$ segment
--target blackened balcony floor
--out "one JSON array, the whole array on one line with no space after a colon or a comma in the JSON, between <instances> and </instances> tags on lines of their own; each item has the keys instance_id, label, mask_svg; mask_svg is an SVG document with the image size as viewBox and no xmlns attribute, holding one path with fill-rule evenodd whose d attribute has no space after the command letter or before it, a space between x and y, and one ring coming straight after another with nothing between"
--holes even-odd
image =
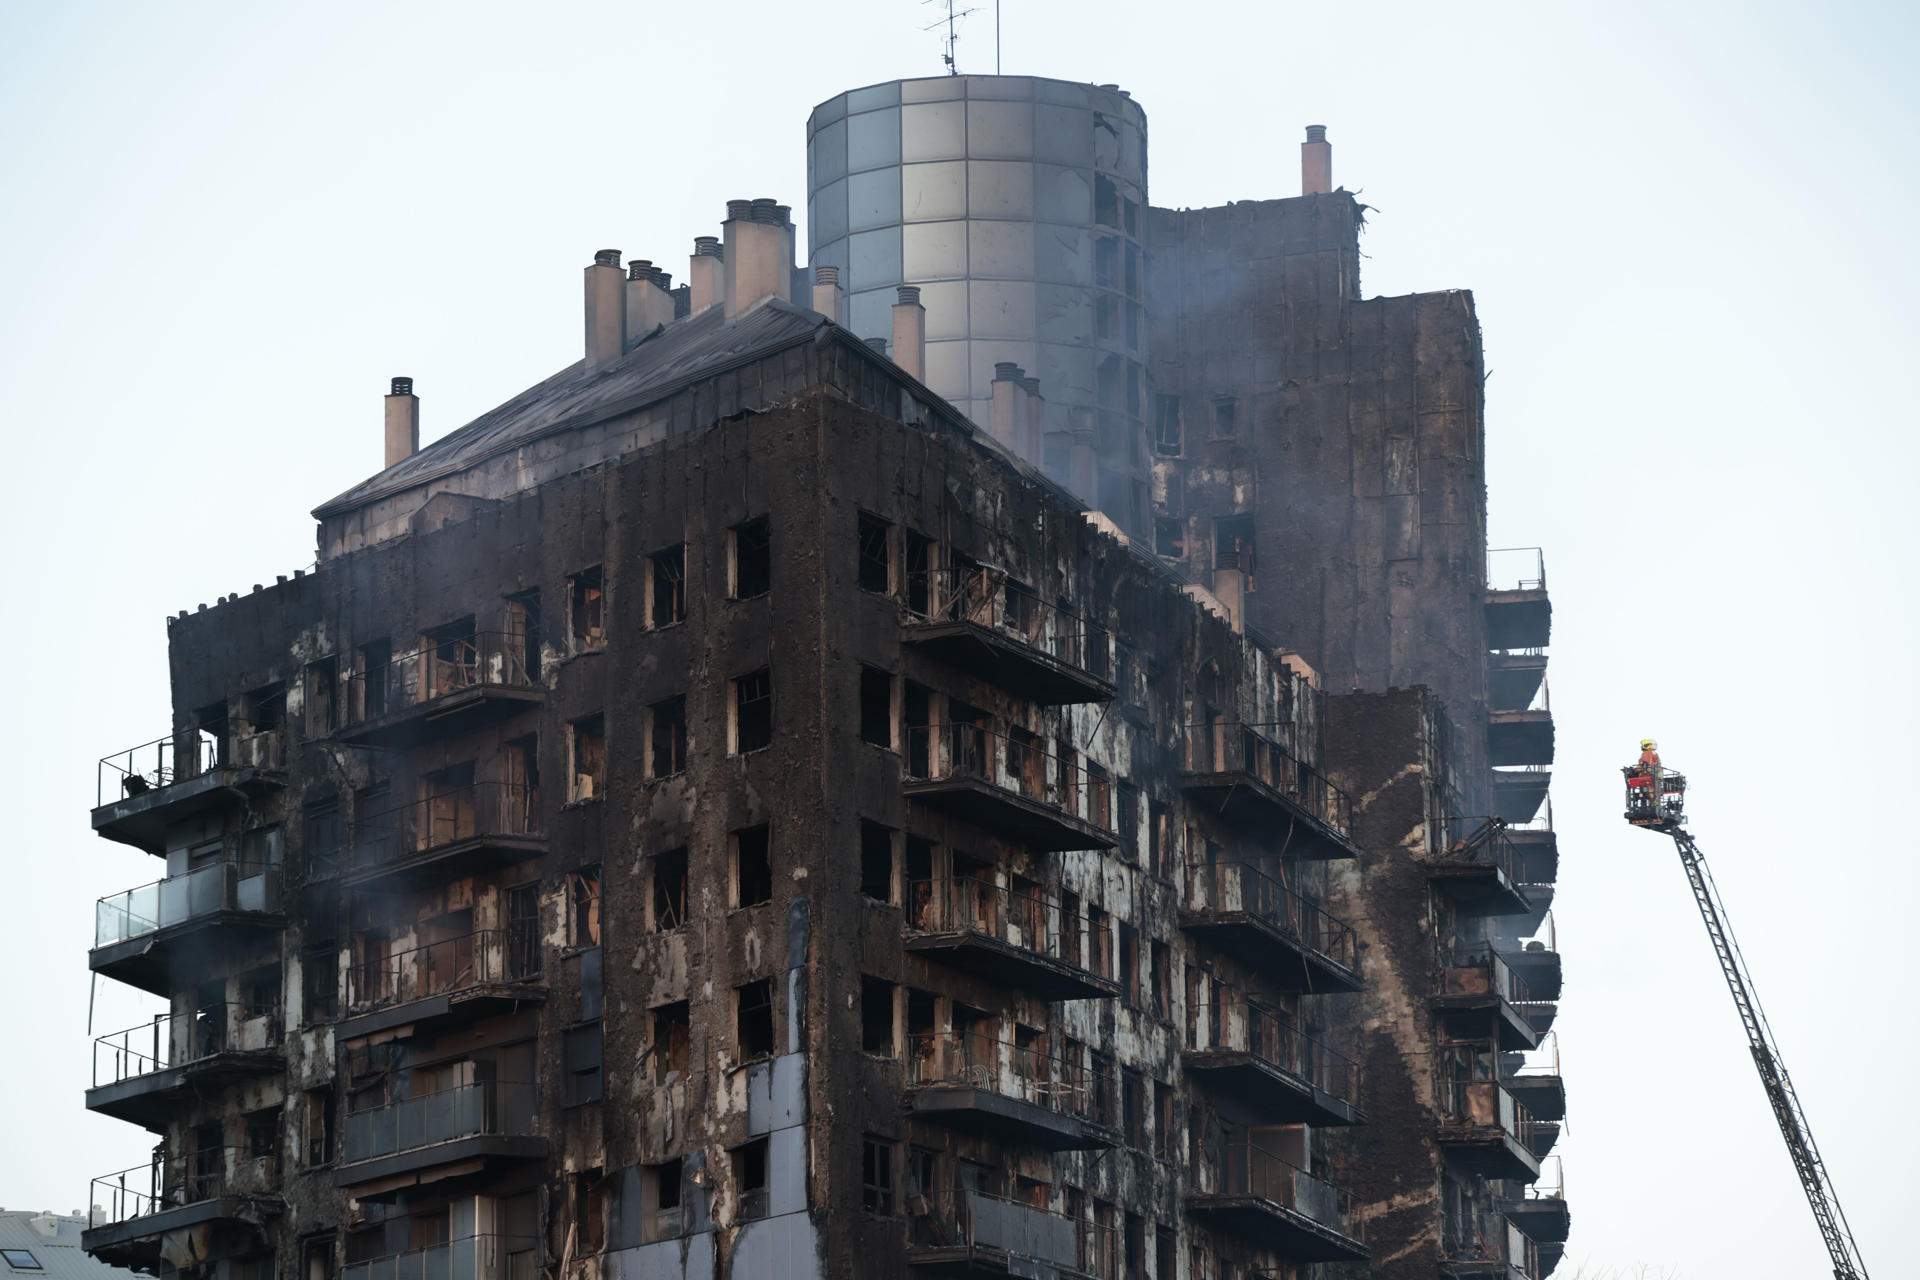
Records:
<instances>
[{"instance_id":1,"label":"blackened balcony floor","mask_svg":"<svg viewBox=\"0 0 1920 1280\"><path fill-rule=\"evenodd\" d=\"M1509 1092L1538 1120L1559 1122L1566 1117L1566 1098L1564 1081L1560 1075L1556 1074L1523 1074L1511 1076L1504 1082Z\"/></svg>"},{"instance_id":2,"label":"blackened balcony floor","mask_svg":"<svg viewBox=\"0 0 1920 1280\"><path fill-rule=\"evenodd\" d=\"M1537 1243L1564 1243L1570 1233L1570 1211L1566 1201L1558 1196L1502 1201L1501 1208L1506 1217Z\"/></svg>"},{"instance_id":3,"label":"blackened balcony floor","mask_svg":"<svg viewBox=\"0 0 1920 1280\"><path fill-rule=\"evenodd\" d=\"M1114 684L1000 629L967 620L921 620L906 621L901 630L902 642L920 647L943 661L1039 705L1061 705L1109 702L1115 695Z\"/></svg>"},{"instance_id":4,"label":"blackened balcony floor","mask_svg":"<svg viewBox=\"0 0 1920 1280\"><path fill-rule=\"evenodd\" d=\"M482 983L456 990L378 1006L349 1014L337 1023L334 1030L336 1042L342 1043L402 1027L441 1028L468 1022L524 1006L537 1006L547 999L547 989L542 978L536 975L523 980Z\"/></svg>"},{"instance_id":5,"label":"blackened balcony floor","mask_svg":"<svg viewBox=\"0 0 1920 1280\"><path fill-rule=\"evenodd\" d=\"M990 1246L960 1243L949 1245L909 1245L906 1252L906 1265L915 1275L946 1277L963 1280L979 1277L1006 1277L1042 1274L1067 1280L1097 1280L1096 1273L1076 1267L1049 1263L1045 1272L1034 1272L1032 1260L1016 1253L1010 1256L1007 1250Z\"/></svg>"},{"instance_id":6,"label":"blackened balcony floor","mask_svg":"<svg viewBox=\"0 0 1920 1280\"><path fill-rule=\"evenodd\" d=\"M1507 932L1520 937L1529 937L1539 932L1554 901L1556 886L1552 883L1523 883L1516 886L1528 904L1527 911L1502 919Z\"/></svg>"},{"instance_id":7,"label":"blackened balcony floor","mask_svg":"<svg viewBox=\"0 0 1920 1280\"><path fill-rule=\"evenodd\" d=\"M479 834L435 846L400 852L385 858L358 859L340 881L347 886L363 886L385 881L406 884L448 880L544 856L549 846L545 835Z\"/></svg>"},{"instance_id":8,"label":"blackened balcony floor","mask_svg":"<svg viewBox=\"0 0 1920 1280\"><path fill-rule=\"evenodd\" d=\"M1439 854L1426 864L1430 882L1451 900L1460 914L1473 917L1522 915L1530 911L1533 905L1520 886L1499 866L1487 862L1449 861L1445 854Z\"/></svg>"},{"instance_id":9,"label":"blackened balcony floor","mask_svg":"<svg viewBox=\"0 0 1920 1280\"><path fill-rule=\"evenodd\" d=\"M1036 800L976 776L958 774L940 779L903 779L903 794L908 799L1021 844L1035 851L1073 851L1115 848L1116 836L1049 802Z\"/></svg>"},{"instance_id":10,"label":"blackened balcony floor","mask_svg":"<svg viewBox=\"0 0 1920 1280\"><path fill-rule=\"evenodd\" d=\"M283 772L251 767L216 767L199 775L113 801L92 810L91 823L97 835L159 855L164 853L165 828L170 824L217 807L243 803L250 797L285 785Z\"/></svg>"},{"instance_id":11,"label":"blackened balcony floor","mask_svg":"<svg viewBox=\"0 0 1920 1280\"><path fill-rule=\"evenodd\" d=\"M1489 649L1512 650L1545 648L1550 640L1552 609L1548 592L1542 589L1487 590L1484 607Z\"/></svg>"},{"instance_id":12,"label":"blackened balcony floor","mask_svg":"<svg viewBox=\"0 0 1920 1280\"><path fill-rule=\"evenodd\" d=\"M1518 878L1524 883L1535 884L1543 883L1550 884L1557 881L1559 860L1556 832L1551 829L1510 829L1507 834L1515 849Z\"/></svg>"},{"instance_id":13,"label":"blackened balcony floor","mask_svg":"<svg viewBox=\"0 0 1920 1280\"><path fill-rule=\"evenodd\" d=\"M1496 769L1492 771L1495 815L1511 824L1527 823L1534 820L1546 798L1551 783L1551 771L1546 769L1506 770Z\"/></svg>"},{"instance_id":14,"label":"blackened balcony floor","mask_svg":"<svg viewBox=\"0 0 1920 1280\"><path fill-rule=\"evenodd\" d=\"M1454 1030L1476 1037L1491 1030L1497 1034L1501 1050L1530 1050L1538 1047L1544 1028L1536 1028L1525 1007L1514 1003L1496 993L1480 992L1467 994L1430 995L1429 1003Z\"/></svg>"},{"instance_id":15,"label":"blackened balcony floor","mask_svg":"<svg viewBox=\"0 0 1920 1280\"><path fill-rule=\"evenodd\" d=\"M1189 1076L1208 1089L1222 1115L1237 1125L1304 1124L1319 1126L1340 1126L1364 1123L1364 1117L1351 1102L1314 1085L1311 1081L1253 1053L1243 1051L1183 1050L1182 1063Z\"/></svg>"},{"instance_id":16,"label":"blackened balcony floor","mask_svg":"<svg viewBox=\"0 0 1920 1280\"><path fill-rule=\"evenodd\" d=\"M1522 1270L1499 1258L1455 1258L1441 1261L1439 1274L1447 1280L1530 1280Z\"/></svg>"},{"instance_id":17,"label":"blackened balcony floor","mask_svg":"<svg viewBox=\"0 0 1920 1280\"><path fill-rule=\"evenodd\" d=\"M1514 1136L1499 1126L1443 1119L1438 1129L1438 1143L1444 1154L1460 1168L1494 1179L1515 1179L1528 1182L1538 1179L1540 1168L1538 1157Z\"/></svg>"},{"instance_id":18,"label":"blackened balcony floor","mask_svg":"<svg viewBox=\"0 0 1920 1280\"><path fill-rule=\"evenodd\" d=\"M82 1235L82 1249L100 1261L115 1266L145 1270L151 1274L159 1274L163 1242L169 1234L193 1228L250 1228L258 1231L284 1208L279 1197L227 1195L148 1213L119 1222L86 1229Z\"/></svg>"},{"instance_id":19,"label":"blackened balcony floor","mask_svg":"<svg viewBox=\"0 0 1920 1280\"><path fill-rule=\"evenodd\" d=\"M1510 970L1524 982L1531 1002L1554 1002L1560 999L1563 982L1562 957L1557 951L1518 948L1510 950L1503 948L1499 954Z\"/></svg>"},{"instance_id":20,"label":"blackened balcony floor","mask_svg":"<svg viewBox=\"0 0 1920 1280\"><path fill-rule=\"evenodd\" d=\"M1267 838L1270 853L1309 860L1357 859L1359 851L1349 838L1314 814L1310 807L1244 768L1218 771L1184 770L1179 775L1181 789L1189 798L1225 819L1256 830Z\"/></svg>"},{"instance_id":21,"label":"blackened balcony floor","mask_svg":"<svg viewBox=\"0 0 1920 1280\"><path fill-rule=\"evenodd\" d=\"M1184 930L1257 968L1275 990L1306 993L1357 992L1365 989L1360 973L1302 939L1267 915L1252 911L1182 909L1179 923Z\"/></svg>"},{"instance_id":22,"label":"blackened balcony floor","mask_svg":"<svg viewBox=\"0 0 1920 1280\"><path fill-rule=\"evenodd\" d=\"M1537 1160L1544 1160L1551 1154L1561 1135L1563 1125L1558 1123L1536 1119L1528 1146Z\"/></svg>"},{"instance_id":23,"label":"blackened balcony floor","mask_svg":"<svg viewBox=\"0 0 1920 1280\"><path fill-rule=\"evenodd\" d=\"M163 998L172 996L175 986L173 973L192 974L197 980L205 965L232 948L235 940L276 932L284 927L284 917L279 913L220 909L122 941L93 948L89 953L90 970Z\"/></svg>"},{"instance_id":24,"label":"blackened balcony floor","mask_svg":"<svg viewBox=\"0 0 1920 1280\"><path fill-rule=\"evenodd\" d=\"M1488 760L1494 766L1547 766L1554 762L1555 728L1551 711L1539 710L1490 711L1487 730Z\"/></svg>"},{"instance_id":25,"label":"blackened balcony floor","mask_svg":"<svg viewBox=\"0 0 1920 1280\"><path fill-rule=\"evenodd\" d=\"M140 1125L155 1133L164 1133L167 1121L179 1114L181 1103L199 1095L204 1090L216 1089L238 1080L276 1076L285 1070L286 1060L278 1046L270 1049L224 1051L186 1063L88 1089L85 1107L93 1112Z\"/></svg>"},{"instance_id":26,"label":"blackened balcony floor","mask_svg":"<svg viewBox=\"0 0 1920 1280\"><path fill-rule=\"evenodd\" d=\"M1120 995L1121 985L1080 965L1032 951L981 931L966 929L907 931L904 949L960 967L999 984L1012 987L1032 997L1047 1000L1107 999Z\"/></svg>"},{"instance_id":27,"label":"blackened balcony floor","mask_svg":"<svg viewBox=\"0 0 1920 1280\"><path fill-rule=\"evenodd\" d=\"M520 1134L489 1134L469 1136L338 1165L333 1176L334 1185L364 1199L390 1196L429 1182L440 1182L450 1176L498 1174L503 1169L546 1161L549 1143L544 1136Z\"/></svg>"},{"instance_id":28,"label":"blackened balcony floor","mask_svg":"<svg viewBox=\"0 0 1920 1280\"><path fill-rule=\"evenodd\" d=\"M1544 1036L1551 1031L1557 1018L1558 1005L1554 1002L1544 1001L1531 1001L1516 1005L1515 1008L1531 1029L1536 1039Z\"/></svg>"},{"instance_id":29,"label":"blackened balcony floor","mask_svg":"<svg viewBox=\"0 0 1920 1280\"><path fill-rule=\"evenodd\" d=\"M1018 1098L1007 1096L986 1088L952 1084L939 1084L916 1087L909 1096L912 1115L925 1120L955 1125L1006 1142L1054 1151L1107 1149L1120 1145L1120 1135L1115 1129Z\"/></svg>"},{"instance_id":30,"label":"blackened balcony floor","mask_svg":"<svg viewBox=\"0 0 1920 1280\"><path fill-rule=\"evenodd\" d=\"M450 733L464 732L545 702L545 690L530 686L481 683L404 706L335 730L334 739L346 743L390 748L416 745Z\"/></svg>"},{"instance_id":31,"label":"blackened balcony floor","mask_svg":"<svg viewBox=\"0 0 1920 1280\"><path fill-rule=\"evenodd\" d=\"M1369 1255L1367 1247L1342 1232L1299 1211L1255 1195L1187 1194L1183 1199L1188 1211L1227 1231L1275 1251L1289 1261L1306 1262L1364 1261Z\"/></svg>"},{"instance_id":32,"label":"blackened balcony floor","mask_svg":"<svg viewBox=\"0 0 1920 1280\"><path fill-rule=\"evenodd\" d=\"M1543 653L1493 652L1488 657L1489 691L1489 706L1496 710L1510 710L1529 706L1543 683L1549 658Z\"/></svg>"}]
</instances>

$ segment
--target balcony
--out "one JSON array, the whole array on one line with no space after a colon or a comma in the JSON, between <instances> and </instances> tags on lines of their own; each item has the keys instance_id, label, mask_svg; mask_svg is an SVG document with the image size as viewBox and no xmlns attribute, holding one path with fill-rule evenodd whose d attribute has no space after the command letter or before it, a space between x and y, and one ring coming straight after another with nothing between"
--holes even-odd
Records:
<instances>
[{"instance_id":1,"label":"balcony","mask_svg":"<svg viewBox=\"0 0 1920 1280\"><path fill-rule=\"evenodd\" d=\"M1045 705L1104 703L1114 698L1112 639L1106 630L1066 610L1053 606L997 571L975 568L931 571L926 575L928 614L906 614L901 632L902 643L917 646L955 667L1035 703ZM923 594L917 589L909 593L916 599Z\"/></svg>"},{"instance_id":2,"label":"balcony","mask_svg":"<svg viewBox=\"0 0 1920 1280\"><path fill-rule=\"evenodd\" d=\"M1550 700L1550 689L1543 678L1532 699L1527 703L1515 708L1502 708L1496 705L1489 710L1487 737L1489 763L1496 766L1548 766L1554 762L1555 732Z\"/></svg>"},{"instance_id":3,"label":"balcony","mask_svg":"<svg viewBox=\"0 0 1920 1280\"><path fill-rule=\"evenodd\" d=\"M464 1083L347 1115L342 1160L334 1175L335 1185L363 1198L402 1189L424 1180L421 1175L454 1167L481 1173L546 1158L548 1142L535 1128L535 1091L530 1084L515 1082Z\"/></svg>"},{"instance_id":4,"label":"balcony","mask_svg":"<svg viewBox=\"0 0 1920 1280\"><path fill-rule=\"evenodd\" d=\"M96 805L91 814L92 827L100 836L157 854L164 854L166 826L217 807L243 803L249 798L284 785L282 736L276 729L243 735L230 744L223 730L187 729L100 759L97 766Z\"/></svg>"},{"instance_id":5,"label":"balcony","mask_svg":"<svg viewBox=\"0 0 1920 1280\"><path fill-rule=\"evenodd\" d=\"M481 930L362 960L348 969L347 1013L336 1028L336 1038L342 1042L400 1027L442 1025L545 1000L539 939L530 923L507 930Z\"/></svg>"},{"instance_id":6,"label":"balcony","mask_svg":"<svg viewBox=\"0 0 1920 1280\"><path fill-rule=\"evenodd\" d=\"M338 874L347 885L365 885L387 880L406 883L462 877L544 855L547 849L537 788L505 782L478 782L434 792L409 803L358 818L351 841L310 851L317 874Z\"/></svg>"},{"instance_id":7,"label":"balcony","mask_svg":"<svg viewBox=\"0 0 1920 1280\"><path fill-rule=\"evenodd\" d=\"M1549 644L1552 612L1545 577L1543 552L1539 547L1489 549L1488 572L1484 610L1489 650L1542 650Z\"/></svg>"},{"instance_id":8,"label":"balcony","mask_svg":"<svg viewBox=\"0 0 1920 1280\"><path fill-rule=\"evenodd\" d=\"M95 1039L92 1086L85 1097L90 1111L139 1124L158 1134L185 1100L245 1079L275 1076L285 1069L278 1011L256 1011L237 1004L220 1004L183 1014L158 1015L146 1024Z\"/></svg>"},{"instance_id":9,"label":"balcony","mask_svg":"<svg viewBox=\"0 0 1920 1280\"><path fill-rule=\"evenodd\" d=\"M527 663L527 637L466 630L429 638L418 648L377 667L351 672L342 682L342 723L333 735L343 742L389 747L413 745L509 716L544 700L544 691Z\"/></svg>"},{"instance_id":10,"label":"balcony","mask_svg":"<svg viewBox=\"0 0 1920 1280\"><path fill-rule=\"evenodd\" d=\"M1429 1001L1465 1038L1491 1031L1501 1049L1524 1050L1535 1048L1544 1029L1536 1029L1533 1020L1533 996L1525 982L1514 973L1504 958L1485 943L1465 950L1460 956L1443 962L1438 989Z\"/></svg>"},{"instance_id":11,"label":"balcony","mask_svg":"<svg viewBox=\"0 0 1920 1280\"><path fill-rule=\"evenodd\" d=\"M1083 948L1080 938L1085 917L1065 914L1054 898L1018 892L985 879L963 876L908 883L905 949L961 966L976 974L1044 1000L1107 999L1120 994L1120 983L1084 963L1088 952L1104 957L1098 942Z\"/></svg>"},{"instance_id":12,"label":"balcony","mask_svg":"<svg viewBox=\"0 0 1920 1280\"><path fill-rule=\"evenodd\" d=\"M1500 1209L1511 1223L1517 1226L1536 1244L1564 1246L1570 1233L1570 1212L1565 1195L1563 1167L1558 1157L1554 1157L1554 1178L1550 1185L1543 1180L1528 1185L1522 1197L1501 1201Z\"/></svg>"},{"instance_id":13,"label":"balcony","mask_svg":"<svg viewBox=\"0 0 1920 1280\"><path fill-rule=\"evenodd\" d=\"M202 1228L201 1238L240 1235L247 1239L248 1251L266 1245L266 1219L281 1212L279 1162L273 1153L256 1154L245 1149L216 1147L197 1151L178 1159L160 1156L146 1164L91 1181L89 1226L82 1236L82 1248L101 1262L159 1274L166 1237L193 1228Z\"/></svg>"},{"instance_id":14,"label":"balcony","mask_svg":"<svg viewBox=\"0 0 1920 1280\"><path fill-rule=\"evenodd\" d=\"M1110 1074L1045 1052L1038 1044L1019 1044L963 1032L934 1032L910 1036L904 1077L911 1111L918 1118L952 1124L1008 1142L1053 1151L1108 1148L1119 1145L1116 1083Z\"/></svg>"},{"instance_id":15,"label":"balcony","mask_svg":"<svg viewBox=\"0 0 1920 1280\"><path fill-rule=\"evenodd\" d=\"M1506 1086L1537 1120L1558 1123L1566 1119L1566 1095L1560 1064L1557 1034L1544 1036L1541 1048L1533 1053L1508 1055L1503 1065Z\"/></svg>"},{"instance_id":16,"label":"balcony","mask_svg":"<svg viewBox=\"0 0 1920 1280\"><path fill-rule=\"evenodd\" d=\"M279 867L221 861L101 899L96 905L96 942L88 957L91 970L163 997L172 995L172 973L191 973L237 936L253 936L279 930L283 924Z\"/></svg>"},{"instance_id":17,"label":"balcony","mask_svg":"<svg viewBox=\"0 0 1920 1280\"><path fill-rule=\"evenodd\" d=\"M1358 968L1356 937L1352 927L1321 909L1319 904L1296 893L1262 867L1246 862L1195 863L1186 867L1186 902L1179 915L1182 928L1253 966L1278 990L1305 992L1356 992L1364 987Z\"/></svg>"},{"instance_id":18,"label":"balcony","mask_svg":"<svg viewBox=\"0 0 1920 1280\"><path fill-rule=\"evenodd\" d=\"M1306 1173L1244 1134L1229 1138L1210 1172L1216 1176L1199 1179L1209 1189L1188 1191L1183 1198L1189 1211L1214 1225L1277 1252L1291 1262L1363 1261L1369 1256L1356 1225L1350 1225L1348 1196L1330 1183Z\"/></svg>"},{"instance_id":19,"label":"balcony","mask_svg":"<svg viewBox=\"0 0 1920 1280\"><path fill-rule=\"evenodd\" d=\"M1455 819L1447 825L1453 830L1465 832L1425 860L1430 881L1449 898L1459 914L1472 917L1523 915L1531 906L1520 887L1520 856L1503 822L1496 818L1483 819Z\"/></svg>"},{"instance_id":20,"label":"balcony","mask_svg":"<svg viewBox=\"0 0 1920 1280\"><path fill-rule=\"evenodd\" d=\"M1536 937L1512 948L1502 946L1501 957L1517 978L1524 983L1529 1003L1558 1001L1562 993L1563 979L1562 957L1557 948L1557 929L1549 912L1538 932L1545 937Z\"/></svg>"},{"instance_id":21,"label":"balcony","mask_svg":"<svg viewBox=\"0 0 1920 1280\"><path fill-rule=\"evenodd\" d=\"M1544 683L1548 660L1544 648L1491 652L1488 657L1489 705L1494 710L1520 709L1531 705Z\"/></svg>"},{"instance_id":22,"label":"balcony","mask_svg":"<svg viewBox=\"0 0 1920 1280\"><path fill-rule=\"evenodd\" d=\"M1537 1245L1497 1211L1479 1210L1464 1222L1449 1221L1443 1225L1441 1275L1451 1280L1542 1280L1551 1268L1543 1269Z\"/></svg>"},{"instance_id":23,"label":"balcony","mask_svg":"<svg viewBox=\"0 0 1920 1280\"><path fill-rule=\"evenodd\" d=\"M1115 848L1118 838L1101 825L1082 817L1083 794L1090 790L1089 772L1046 751L1037 737L1013 737L990 730L978 722L958 722L937 726L908 727L902 791L908 799L1038 852Z\"/></svg>"},{"instance_id":24,"label":"balcony","mask_svg":"<svg viewBox=\"0 0 1920 1280\"><path fill-rule=\"evenodd\" d=\"M1117 1247L1111 1231L1101 1232L1087 1223L1025 1204L969 1190L960 1191L951 1214L932 1208L911 1218L906 1264L918 1275L959 1277L1056 1276L1085 1280L1112 1276Z\"/></svg>"},{"instance_id":25,"label":"balcony","mask_svg":"<svg viewBox=\"0 0 1920 1280\"><path fill-rule=\"evenodd\" d=\"M474 1235L366 1261L348 1263L341 1272L341 1280L519 1280L539 1274L540 1242L537 1238L505 1235Z\"/></svg>"},{"instance_id":26,"label":"balcony","mask_svg":"<svg viewBox=\"0 0 1920 1280\"><path fill-rule=\"evenodd\" d=\"M1346 794L1255 726L1217 719L1209 724L1190 726L1185 735L1185 755L1179 783L1186 794L1224 817L1255 829L1267 842L1271 856L1305 859L1357 858L1359 851L1352 841L1352 803Z\"/></svg>"},{"instance_id":27,"label":"balcony","mask_svg":"<svg viewBox=\"0 0 1920 1280\"><path fill-rule=\"evenodd\" d=\"M1443 1063L1436 1082L1436 1099L1440 1112L1438 1144L1459 1166L1490 1178L1529 1181L1538 1177L1540 1169L1534 1116L1498 1081L1476 1077L1481 1074L1454 1063Z\"/></svg>"},{"instance_id":28,"label":"balcony","mask_svg":"<svg viewBox=\"0 0 1920 1280\"><path fill-rule=\"evenodd\" d=\"M1183 1065L1188 1074L1212 1093L1223 1116L1239 1125L1274 1124L1350 1125L1364 1122L1356 1103L1356 1072L1351 1061L1300 1030L1284 1014L1251 1004L1242 1019L1201 1017L1201 1025L1190 1030L1192 1045L1183 1051Z\"/></svg>"},{"instance_id":29,"label":"balcony","mask_svg":"<svg viewBox=\"0 0 1920 1280\"><path fill-rule=\"evenodd\" d=\"M1514 828L1524 828L1535 822L1547 797L1551 781L1551 770L1545 767L1529 766L1512 768L1495 768L1491 770L1493 787L1495 815Z\"/></svg>"}]
</instances>

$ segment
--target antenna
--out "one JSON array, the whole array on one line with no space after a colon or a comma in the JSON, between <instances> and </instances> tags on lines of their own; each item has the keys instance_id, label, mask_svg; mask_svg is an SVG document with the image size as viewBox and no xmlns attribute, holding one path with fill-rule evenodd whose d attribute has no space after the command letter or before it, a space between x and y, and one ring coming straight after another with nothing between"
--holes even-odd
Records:
<instances>
[{"instance_id":1,"label":"antenna","mask_svg":"<svg viewBox=\"0 0 1920 1280\"><path fill-rule=\"evenodd\" d=\"M958 75L956 56L956 48L958 40L957 24L959 20L975 12L975 8L957 8L958 0L922 0L923 4L944 4L945 16L926 26L922 30L933 30L944 27L945 31L942 59L949 75Z\"/></svg>"}]
</instances>

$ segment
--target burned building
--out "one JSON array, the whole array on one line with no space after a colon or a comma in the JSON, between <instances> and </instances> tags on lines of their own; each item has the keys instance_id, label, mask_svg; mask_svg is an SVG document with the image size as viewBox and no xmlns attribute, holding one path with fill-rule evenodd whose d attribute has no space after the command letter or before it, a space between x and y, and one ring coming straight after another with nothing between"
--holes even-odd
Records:
<instances>
[{"instance_id":1,"label":"burned building","mask_svg":"<svg viewBox=\"0 0 1920 1280\"><path fill-rule=\"evenodd\" d=\"M173 723L156 741L103 759L94 830L159 859L157 881L101 900L91 968L165 999L167 1013L98 1041L89 1107L151 1130L153 1159L94 1182L90 1252L156 1274L332 1280L980 1275L1158 1278L1546 1273L1565 1204L1533 1194L1558 1077L1515 1071L1552 1019L1559 958L1531 948L1553 850L1496 821L1487 688L1522 684L1544 644L1511 617L1544 619L1544 599L1500 601L1461 566L1485 550L1478 413L1415 415L1438 459L1425 470L1469 518L1387 573L1408 595L1321 594L1323 616L1251 603L1298 600L1275 572L1253 585L1156 551L1049 474L1047 388L997 359L971 419L923 382L934 321L919 286L893 283L886 351L850 327L837 269L798 273L789 211L765 200L730 202L721 235L697 241L686 286L606 250L583 272L584 358L423 449L412 382L396 378L384 403L385 470L318 508L318 565L168 621ZM1403 406L1348 426L1346 449L1380 448ZM1328 642L1378 625L1404 663ZM1402 605L1455 628L1429 655ZM1324 563L1372 558L1372 544L1317 548ZM1067 462L1108 457L1068 427ZM1301 420L1249 417L1247 431L1302 432ZM1452 643L1478 645L1476 672L1453 672Z\"/></svg>"}]
</instances>

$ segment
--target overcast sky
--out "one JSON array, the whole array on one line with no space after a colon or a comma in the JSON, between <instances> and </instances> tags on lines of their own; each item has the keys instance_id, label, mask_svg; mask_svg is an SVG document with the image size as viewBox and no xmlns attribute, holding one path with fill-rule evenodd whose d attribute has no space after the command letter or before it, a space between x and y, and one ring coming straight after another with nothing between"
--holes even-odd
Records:
<instances>
[{"instance_id":1,"label":"overcast sky","mask_svg":"<svg viewBox=\"0 0 1920 1280\"><path fill-rule=\"evenodd\" d=\"M1375 208L1363 244L1368 293L1473 288L1486 335L1492 540L1544 546L1556 612L1550 681L1560 740L1554 803L1564 853L1556 919L1567 971L1560 1035L1572 1111L1563 1153L1575 1221L1569 1263L1654 1266L1696 1280L1817 1276L1825 1263L1670 845L1620 823L1617 768L1649 732L1694 779L1694 818L1868 1261L1887 1276L1906 1266L1920 1123L1899 1093L1920 1049L1912 1005L1915 555L1916 17L1900 4L1334 4L1005 2L1004 70L1123 85L1149 113L1153 202L1195 206L1297 193L1300 127L1328 124L1337 180ZM144 5L14 0L0 6L0 409L13 485L1 509L14 609L4 630L12 906L1 934L0 1205L75 1209L93 1176L144 1161L147 1135L84 1111L93 901L158 876L159 862L88 834L96 758L168 728L164 617L312 561L311 507L378 468L381 394L390 374L414 375L431 439L578 357L580 267L611 245L683 273L692 236L716 232L726 198L770 195L804 208L804 122L813 104L846 87L939 70L933 7L904 0L821 3ZM993 4L977 0L959 49L962 71L992 71ZM152 1002L102 981L95 1031L139 1022Z\"/></svg>"}]
</instances>

